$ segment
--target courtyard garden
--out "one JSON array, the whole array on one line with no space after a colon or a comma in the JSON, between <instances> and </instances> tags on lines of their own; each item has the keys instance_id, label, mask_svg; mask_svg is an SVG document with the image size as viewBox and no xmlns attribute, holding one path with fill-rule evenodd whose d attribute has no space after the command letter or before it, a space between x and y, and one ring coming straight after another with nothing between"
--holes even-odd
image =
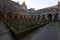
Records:
<instances>
[{"instance_id":1,"label":"courtyard garden","mask_svg":"<svg viewBox=\"0 0 60 40\"><path fill-rule=\"evenodd\" d=\"M6 25L9 25L9 28L16 34L14 35L18 35L23 36L20 34L23 34L27 32L27 33L35 29L42 27L50 22L46 20L28 20L20 19L16 19L14 20L8 20L4 21L8 24Z\"/></svg>"}]
</instances>

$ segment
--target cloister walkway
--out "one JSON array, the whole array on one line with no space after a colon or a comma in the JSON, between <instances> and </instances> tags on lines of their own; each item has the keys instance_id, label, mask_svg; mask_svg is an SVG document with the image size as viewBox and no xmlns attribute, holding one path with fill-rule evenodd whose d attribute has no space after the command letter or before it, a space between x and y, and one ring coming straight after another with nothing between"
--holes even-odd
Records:
<instances>
[{"instance_id":1,"label":"cloister walkway","mask_svg":"<svg viewBox=\"0 0 60 40\"><path fill-rule=\"evenodd\" d=\"M0 22L0 40L14 40L9 30L6 26L1 20Z\"/></svg>"}]
</instances>

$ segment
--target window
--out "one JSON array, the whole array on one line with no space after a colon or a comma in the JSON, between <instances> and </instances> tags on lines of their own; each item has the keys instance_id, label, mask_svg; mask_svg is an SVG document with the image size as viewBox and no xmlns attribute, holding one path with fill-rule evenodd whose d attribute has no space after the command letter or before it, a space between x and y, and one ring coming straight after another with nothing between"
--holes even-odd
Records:
<instances>
[{"instance_id":1,"label":"window","mask_svg":"<svg viewBox=\"0 0 60 40\"><path fill-rule=\"evenodd\" d=\"M0 1L0 9L2 9L3 5Z\"/></svg>"}]
</instances>

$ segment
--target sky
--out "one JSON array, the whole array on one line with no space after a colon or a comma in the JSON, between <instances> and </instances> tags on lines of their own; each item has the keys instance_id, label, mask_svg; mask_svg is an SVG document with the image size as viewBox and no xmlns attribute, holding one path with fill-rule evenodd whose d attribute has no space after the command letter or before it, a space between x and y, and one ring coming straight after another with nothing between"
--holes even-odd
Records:
<instances>
[{"instance_id":1,"label":"sky","mask_svg":"<svg viewBox=\"0 0 60 40\"><path fill-rule=\"evenodd\" d=\"M35 10L44 8L48 7L53 6L58 4L58 0L14 0L12 1L19 2L19 4L21 4L25 1L26 4L29 10L29 8L33 8L37 9Z\"/></svg>"},{"instance_id":2,"label":"sky","mask_svg":"<svg viewBox=\"0 0 60 40\"><path fill-rule=\"evenodd\" d=\"M60 1L60 0L57 0L59 1Z\"/></svg>"}]
</instances>

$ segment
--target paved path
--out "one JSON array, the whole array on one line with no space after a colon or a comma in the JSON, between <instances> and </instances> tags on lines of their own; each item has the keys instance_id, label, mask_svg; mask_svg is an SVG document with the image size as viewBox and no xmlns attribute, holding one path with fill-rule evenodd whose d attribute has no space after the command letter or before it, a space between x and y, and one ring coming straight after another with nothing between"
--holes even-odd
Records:
<instances>
[{"instance_id":1,"label":"paved path","mask_svg":"<svg viewBox=\"0 0 60 40\"><path fill-rule=\"evenodd\" d=\"M38 30L31 34L19 40L57 40L57 25L53 22L51 22L51 23L45 26L46 27L41 30L40 31L40 27Z\"/></svg>"},{"instance_id":2,"label":"paved path","mask_svg":"<svg viewBox=\"0 0 60 40\"><path fill-rule=\"evenodd\" d=\"M0 22L0 40L13 40L13 36L12 38L10 31L9 33L9 30L3 22Z\"/></svg>"},{"instance_id":3,"label":"paved path","mask_svg":"<svg viewBox=\"0 0 60 40\"><path fill-rule=\"evenodd\" d=\"M58 21L57 23L58 27L57 28L58 40L60 40L60 26Z\"/></svg>"}]
</instances>

